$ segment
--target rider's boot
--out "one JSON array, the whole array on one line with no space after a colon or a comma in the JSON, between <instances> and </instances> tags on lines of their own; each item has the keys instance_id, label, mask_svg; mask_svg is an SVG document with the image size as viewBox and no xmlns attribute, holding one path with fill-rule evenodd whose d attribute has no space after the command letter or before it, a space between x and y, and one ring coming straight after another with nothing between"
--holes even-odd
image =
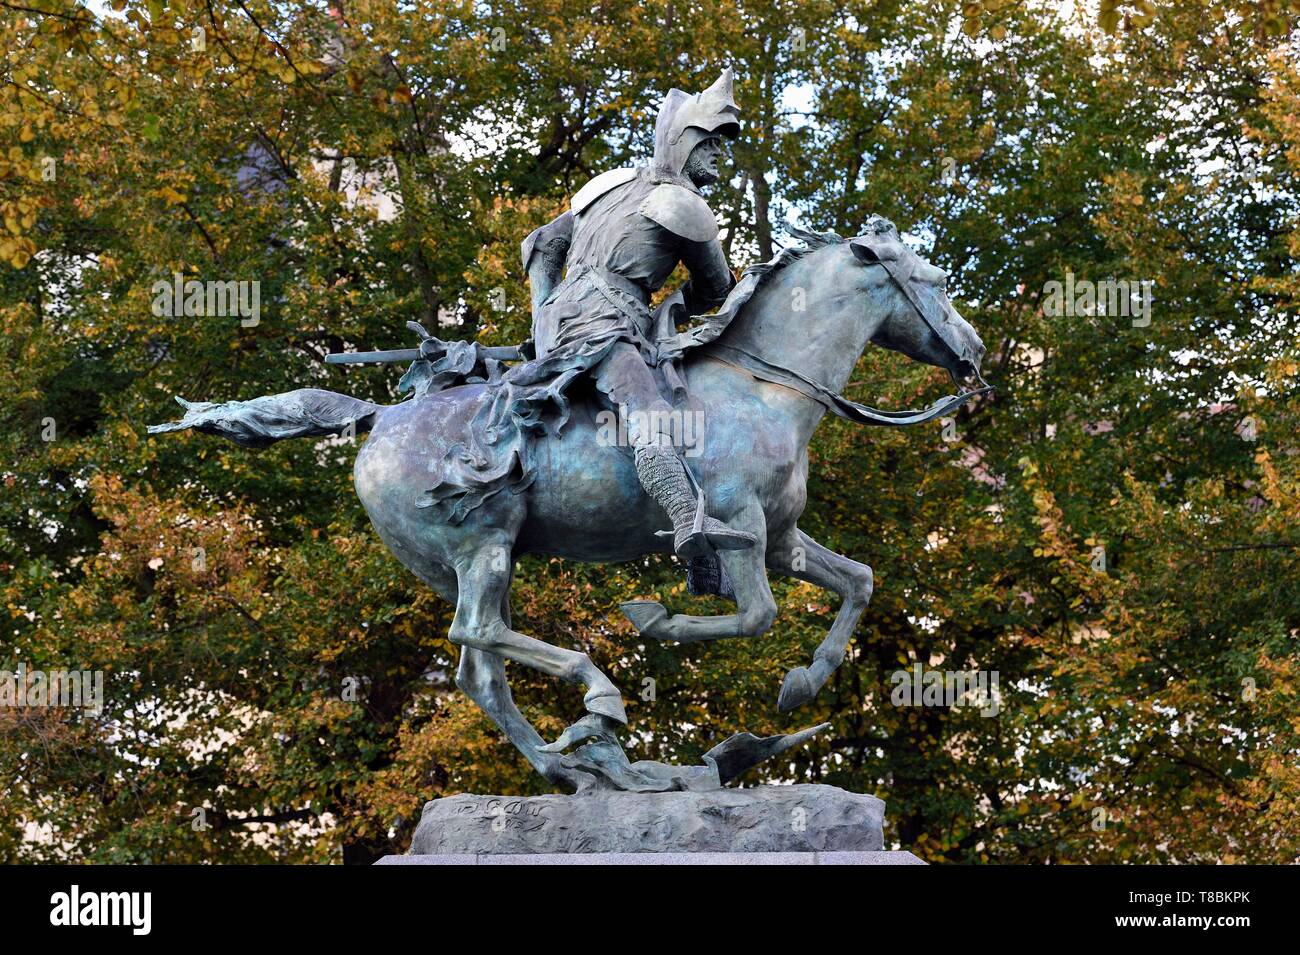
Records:
<instances>
[{"instance_id":1,"label":"rider's boot","mask_svg":"<svg viewBox=\"0 0 1300 955\"><path fill-rule=\"evenodd\" d=\"M730 527L722 522L703 513L704 502L702 493L697 500L692 491L684 466L673 447L661 444L651 444L635 448L635 464L638 478L649 495L667 512L673 523L675 553L684 559L708 554L710 550L737 550L752 546L756 541L754 535Z\"/></svg>"}]
</instances>

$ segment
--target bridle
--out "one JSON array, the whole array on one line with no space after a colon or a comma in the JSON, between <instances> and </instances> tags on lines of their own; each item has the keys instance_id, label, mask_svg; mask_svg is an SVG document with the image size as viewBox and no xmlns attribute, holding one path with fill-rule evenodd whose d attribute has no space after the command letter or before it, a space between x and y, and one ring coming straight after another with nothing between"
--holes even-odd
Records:
<instances>
[{"instance_id":1,"label":"bridle","mask_svg":"<svg viewBox=\"0 0 1300 955\"><path fill-rule=\"evenodd\" d=\"M704 355L747 372L753 377L787 387L822 405L830 412L844 419L867 425L900 427L924 423L947 414L973 398L994 391L976 371L976 376L983 387L942 398L928 408L915 411L885 411L855 402L801 373L765 359L742 348L715 341L698 350Z\"/></svg>"},{"instance_id":2,"label":"bridle","mask_svg":"<svg viewBox=\"0 0 1300 955\"><path fill-rule=\"evenodd\" d=\"M900 427L923 423L948 414L971 399L994 391L974 364L960 356L947 329L938 324L921 302L911 281L919 260L898 238L896 229L886 220L875 220L889 226L850 241L855 257L864 262L882 265L918 315L955 357L969 365L981 387L942 398L929 408L915 411L885 411L855 402L801 373L734 345L713 341L700 349L705 355L746 371L756 378L785 386L823 405L827 410L840 417L863 424Z\"/></svg>"}]
</instances>

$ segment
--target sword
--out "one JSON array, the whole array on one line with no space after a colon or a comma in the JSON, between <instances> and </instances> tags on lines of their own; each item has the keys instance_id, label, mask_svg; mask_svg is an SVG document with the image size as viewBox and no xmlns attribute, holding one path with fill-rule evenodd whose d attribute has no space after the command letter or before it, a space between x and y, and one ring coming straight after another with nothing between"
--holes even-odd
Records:
<instances>
[{"instance_id":1,"label":"sword","mask_svg":"<svg viewBox=\"0 0 1300 955\"><path fill-rule=\"evenodd\" d=\"M367 352L338 353L330 354L325 357L325 362L332 364L395 363L414 361L421 358L434 359L446 350L444 343L438 342L438 347L431 347L427 352L421 348L413 348ZM505 361L519 361L523 359L518 346L479 346L484 357Z\"/></svg>"}]
</instances>

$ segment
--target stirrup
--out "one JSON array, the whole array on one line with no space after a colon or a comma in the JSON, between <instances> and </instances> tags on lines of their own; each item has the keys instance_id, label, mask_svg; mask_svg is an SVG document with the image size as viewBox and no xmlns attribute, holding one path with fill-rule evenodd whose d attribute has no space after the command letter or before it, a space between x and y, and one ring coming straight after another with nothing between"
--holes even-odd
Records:
<instances>
[{"instance_id":1,"label":"stirrup","mask_svg":"<svg viewBox=\"0 0 1300 955\"><path fill-rule=\"evenodd\" d=\"M679 541L674 533L674 550L680 556L687 559L694 556L715 556L715 551L704 530L706 512L704 491L699 488L695 513L690 532L685 538Z\"/></svg>"},{"instance_id":2,"label":"stirrup","mask_svg":"<svg viewBox=\"0 0 1300 955\"><path fill-rule=\"evenodd\" d=\"M700 488L698 492L697 505L691 527L688 532L680 536L676 528L670 531L656 531L657 536L672 536L674 540L674 551L680 558L706 557L716 559L716 550L735 550L748 548L756 542L754 535L733 529L719 520L707 516L704 490Z\"/></svg>"}]
</instances>

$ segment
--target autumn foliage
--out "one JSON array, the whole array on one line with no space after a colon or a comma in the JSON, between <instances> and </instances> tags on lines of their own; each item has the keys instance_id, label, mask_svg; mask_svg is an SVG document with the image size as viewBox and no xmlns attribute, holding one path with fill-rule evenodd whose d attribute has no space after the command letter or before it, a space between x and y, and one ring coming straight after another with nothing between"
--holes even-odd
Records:
<instances>
[{"instance_id":1,"label":"autumn foliage","mask_svg":"<svg viewBox=\"0 0 1300 955\"><path fill-rule=\"evenodd\" d=\"M518 243L594 173L646 159L658 97L672 85L695 90L732 64L745 126L711 199L734 267L772 255L788 221L853 236L872 212L891 217L950 278L952 297L989 346L984 372L998 390L946 423L898 431L824 422L812 445L806 531L875 569L876 590L842 670L804 712L778 714L776 695L786 669L806 663L837 609L830 593L774 577L780 617L763 638L687 646L644 645L618 611L619 600L655 595L675 608L722 612L722 604L689 597L672 561L597 567L530 558L519 567L511 612L518 630L587 652L625 691L633 756L690 761L729 733L786 731L826 719L834 729L768 772L768 779L822 781L887 799L886 839L935 862L1293 862L1300 858L1300 270L1300 55L1287 3L1115 2L1072 15L1055 3L874 0L388 3L0 0L0 345L7 371L0 379L0 670L82 668L105 673L101 712L0 705L0 861L367 861L405 848L424 799L455 792L548 791L454 685L449 607L405 571L374 536L351 488L352 443L287 442L257 453L199 435L148 438L144 425L173 418L172 396L223 401L313 385L394 402L395 368L326 368L328 351L409 346L408 320L497 345L522 340L529 325ZM176 273L199 280L260 282L260 318L155 315L152 286ZM925 405L951 388L938 372L873 349L862 358L848 396L887 408ZM999 707L894 705L892 675L915 666L998 674ZM1150 317L1044 310L1043 288L1073 277L1154 282ZM546 735L581 714L574 690L511 665L516 698Z\"/></svg>"}]
</instances>

